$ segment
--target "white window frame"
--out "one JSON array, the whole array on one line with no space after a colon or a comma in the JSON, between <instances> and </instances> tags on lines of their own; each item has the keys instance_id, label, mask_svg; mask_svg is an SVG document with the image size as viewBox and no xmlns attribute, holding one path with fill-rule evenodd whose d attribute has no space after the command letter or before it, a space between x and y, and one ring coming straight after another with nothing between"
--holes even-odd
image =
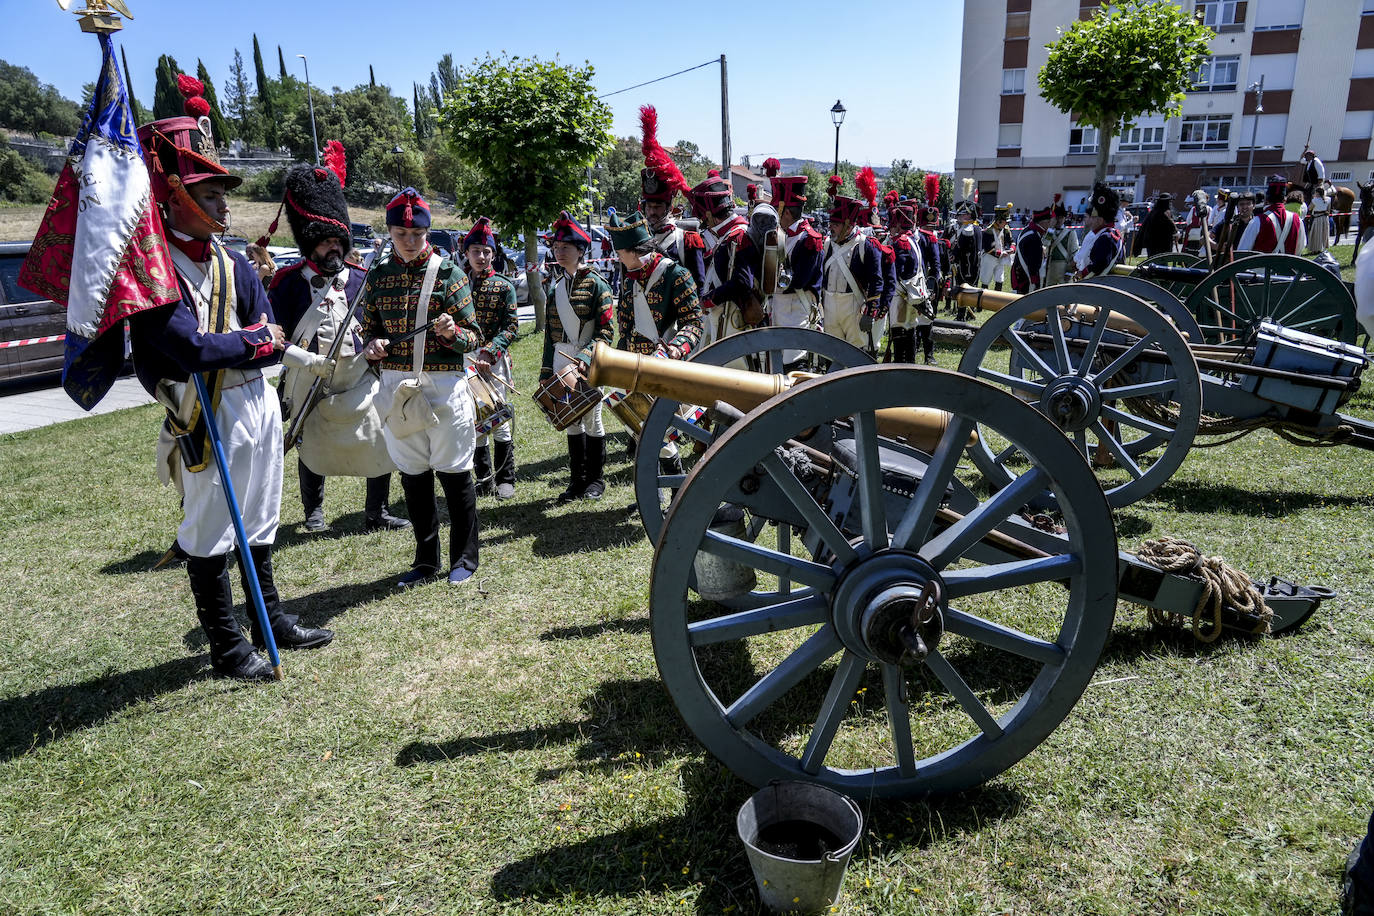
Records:
<instances>
[{"instance_id":1,"label":"white window frame","mask_svg":"<svg viewBox=\"0 0 1374 916\"><path fill-rule=\"evenodd\" d=\"M1330 173L1329 177L1332 182L1350 181L1352 177L1352 173L1347 170L1343 171L1334 171Z\"/></svg>"},{"instance_id":2,"label":"white window frame","mask_svg":"<svg viewBox=\"0 0 1374 916\"><path fill-rule=\"evenodd\" d=\"M1236 20L1236 13L1241 0L1196 0L1195 11L1207 26L1214 28L1244 24Z\"/></svg>"},{"instance_id":3,"label":"white window frame","mask_svg":"<svg viewBox=\"0 0 1374 916\"><path fill-rule=\"evenodd\" d=\"M1160 151L1164 150L1165 126L1161 120L1157 123L1152 122L1136 124L1123 131L1118 140L1118 152L1145 152Z\"/></svg>"},{"instance_id":4,"label":"white window frame","mask_svg":"<svg viewBox=\"0 0 1374 916\"><path fill-rule=\"evenodd\" d=\"M1296 22L1287 22L1267 24L1261 24L1260 17L1263 11L1264 0L1253 0L1256 8L1255 13L1255 24L1253 28L1254 32L1288 30L1301 28L1303 19L1305 15L1305 6L1306 0L1298 0L1300 6Z\"/></svg>"},{"instance_id":5,"label":"white window frame","mask_svg":"<svg viewBox=\"0 0 1374 916\"><path fill-rule=\"evenodd\" d=\"M1235 91L1239 86L1240 55L1214 55L1206 58L1196 73L1190 91L1197 92L1212 92ZM1218 82L1218 69L1229 71L1229 78Z\"/></svg>"},{"instance_id":6,"label":"white window frame","mask_svg":"<svg viewBox=\"0 0 1374 916\"><path fill-rule=\"evenodd\" d=\"M1026 68L1009 68L1002 71L1002 95L1024 95Z\"/></svg>"},{"instance_id":7,"label":"white window frame","mask_svg":"<svg viewBox=\"0 0 1374 916\"><path fill-rule=\"evenodd\" d=\"M1180 134L1179 151L1226 150L1230 148L1230 130L1234 116L1229 115L1189 115L1183 117ZM1202 139L1184 139L1190 128L1201 126Z\"/></svg>"},{"instance_id":8,"label":"white window frame","mask_svg":"<svg viewBox=\"0 0 1374 916\"><path fill-rule=\"evenodd\" d=\"M1022 144L1023 130L1023 125L1020 123L1011 123L1007 124L999 124L998 137L998 149L1007 149L1020 148ZM1004 142L1003 133L1007 128L1016 128L1016 143Z\"/></svg>"},{"instance_id":9,"label":"white window frame","mask_svg":"<svg viewBox=\"0 0 1374 916\"><path fill-rule=\"evenodd\" d=\"M1097 128L1072 122L1070 127L1068 155L1089 155L1098 153L1099 134ZM1075 131L1081 131L1080 142L1076 144L1073 141L1073 135ZM1087 142L1090 135L1092 142Z\"/></svg>"}]
</instances>

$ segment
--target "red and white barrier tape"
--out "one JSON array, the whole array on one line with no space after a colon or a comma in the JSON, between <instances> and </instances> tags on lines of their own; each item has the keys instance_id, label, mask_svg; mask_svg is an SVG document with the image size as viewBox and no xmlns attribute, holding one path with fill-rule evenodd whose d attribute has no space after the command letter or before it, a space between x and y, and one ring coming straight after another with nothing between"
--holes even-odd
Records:
<instances>
[{"instance_id":1,"label":"red and white barrier tape","mask_svg":"<svg viewBox=\"0 0 1374 916\"><path fill-rule=\"evenodd\" d=\"M0 349L10 348L63 341L66 334L56 335L9 341L0 341Z\"/></svg>"}]
</instances>

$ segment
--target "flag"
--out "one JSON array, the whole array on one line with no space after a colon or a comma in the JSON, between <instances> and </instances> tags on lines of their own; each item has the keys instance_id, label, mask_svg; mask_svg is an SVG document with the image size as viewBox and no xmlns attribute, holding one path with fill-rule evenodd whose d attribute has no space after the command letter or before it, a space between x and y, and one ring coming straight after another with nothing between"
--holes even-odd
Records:
<instances>
[{"instance_id":1,"label":"flag","mask_svg":"<svg viewBox=\"0 0 1374 916\"><path fill-rule=\"evenodd\" d=\"M103 398L119 373L124 359L123 320L136 313L177 301L180 296L157 209L152 200L149 179L125 87L108 33L99 33L103 59L92 100L18 278L21 285L65 306L68 314L62 386L76 403L89 411Z\"/></svg>"}]
</instances>

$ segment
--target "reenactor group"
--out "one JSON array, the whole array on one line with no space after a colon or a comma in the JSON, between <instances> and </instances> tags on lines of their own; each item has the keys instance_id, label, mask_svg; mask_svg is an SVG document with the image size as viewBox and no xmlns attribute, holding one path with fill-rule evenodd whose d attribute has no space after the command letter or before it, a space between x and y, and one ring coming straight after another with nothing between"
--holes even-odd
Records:
<instances>
[{"instance_id":1,"label":"reenactor group","mask_svg":"<svg viewBox=\"0 0 1374 916\"><path fill-rule=\"evenodd\" d=\"M404 589L442 578L456 587L472 581L479 564L478 496L510 499L516 490L515 446L505 392L514 391L510 348L517 335L516 290L492 265L499 246L488 219L478 219L453 256L444 256L429 242L430 208L413 188L404 189L385 208L390 247L365 269L354 259L341 160L288 170L282 206L304 260L275 274L266 288L248 259L220 243L229 211L225 195L241 182L217 162L203 103L188 98L188 116L158 120L138 130L182 296L180 302L133 316L131 331L138 377L166 408L160 454L164 480L179 487L185 513L177 538L216 673L248 681L272 676L255 623L249 644L235 623L228 568L235 535L209 456L208 422L219 428L275 642L286 650L324 647L334 636L284 613L273 579L271 551L279 521L285 449L298 445L297 470L307 529L324 530L324 484L331 475L366 478L365 529L412 531L415 559L396 584ZM938 176L928 176L919 202L890 191L880 208L872 169L858 173L859 198L841 195L838 177L828 184L829 233L821 233L803 214L813 199L805 175L782 175L777 159L765 162L772 202L752 188L748 212L738 212L730 183L716 172L692 187L657 140L657 114L644 106L641 210L611 216L608 231L625 275L618 295L587 259L593 238L567 212L553 224L547 278L531 268L530 280L542 282L547 303L538 401L552 419L554 406L582 397L586 405L566 424L568 484L554 502L599 499L605 492L602 392L587 384L587 371L596 343L666 359L685 360L715 340L760 326L818 328L877 356L886 325L887 360L930 363L937 306L960 283L1002 285L1008 268L1017 290L1104 272L1121 257L1114 191L1096 188L1084 244L1063 230L1063 206L1047 207L1014 239L1001 207L989 229L980 229L972 200L961 203L954 226L941 225ZM215 407L213 418L202 415L189 374L202 372ZM409 520L389 512L390 479L399 470ZM437 491L444 494L450 522L446 559L441 544ZM658 452L663 473L682 473L671 442ZM275 392L262 371L278 363L284 368ZM800 367L807 354L788 350L784 362Z\"/></svg>"}]
</instances>

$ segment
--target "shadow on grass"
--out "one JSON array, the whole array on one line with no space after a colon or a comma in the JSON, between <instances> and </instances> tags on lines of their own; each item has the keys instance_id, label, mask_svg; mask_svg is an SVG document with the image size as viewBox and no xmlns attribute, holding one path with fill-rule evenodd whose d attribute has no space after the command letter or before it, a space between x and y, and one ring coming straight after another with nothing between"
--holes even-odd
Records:
<instances>
[{"instance_id":1,"label":"shadow on grass","mask_svg":"<svg viewBox=\"0 0 1374 916\"><path fill-rule=\"evenodd\" d=\"M755 790L712 761L698 760L685 764L679 772L687 799L685 811L680 815L551 848L501 868L492 879L492 893L497 899L548 902L579 898L638 897L645 893L690 893L696 895L696 908L699 913L756 912L759 905L754 879L735 826L736 812ZM865 817L865 829L855 859L927 848L1018 815L1024 807L1024 798L1012 788L993 785L929 801L858 800ZM568 813L569 822L576 824L576 809Z\"/></svg>"},{"instance_id":2,"label":"shadow on grass","mask_svg":"<svg viewBox=\"0 0 1374 916\"><path fill-rule=\"evenodd\" d=\"M112 672L75 684L49 687L21 696L0 700L0 762L28 753L69 734L95 725L137 703L178 690L193 681L209 675L206 656L199 655L175 659L134 671Z\"/></svg>"},{"instance_id":3,"label":"shadow on grass","mask_svg":"<svg viewBox=\"0 0 1374 916\"><path fill-rule=\"evenodd\" d=\"M321 627L355 607L395 594L395 582L404 569L399 569L394 573L371 582L343 585L290 598L281 602L283 613L298 615L300 625L308 627ZM231 579L236 600L235 615L241 628L247 632L254 613L248 602L240 575ZM199 650L208 645L203 629L196 625L183 636L183 643L188 649Z\"/></svg>"},{"instance_id":4,"label":"shadow on grass","mask_svg":"<svg viewBox=\"0 0 1374 916\"><path fill-rule=\"evenodd\" d=\"M1282 516L1316 506L1347 507L1374 507L1374 494L1353 494L1276 491L1263 492L1224 484L1190 480L1175 480L1156 491L1152 498L1166 504L1174 510L1197 513L1227 512L1258 517Z\"/></svg>"},{"instance_id":5,"label":"shadow on grass","mask_svg":"<svg viewBox=\"0 0 1374 916\"><path fill-rule=\"evenodd\" d=\"M610 632L636 634L648 632L650 628L650 621L648 617L635 617L626 619L609 620L595 624L556 628L542 632L538 638L542 641L556 641L568 639L586 639L595 638Z\"/></svg>"}]
</instances>

